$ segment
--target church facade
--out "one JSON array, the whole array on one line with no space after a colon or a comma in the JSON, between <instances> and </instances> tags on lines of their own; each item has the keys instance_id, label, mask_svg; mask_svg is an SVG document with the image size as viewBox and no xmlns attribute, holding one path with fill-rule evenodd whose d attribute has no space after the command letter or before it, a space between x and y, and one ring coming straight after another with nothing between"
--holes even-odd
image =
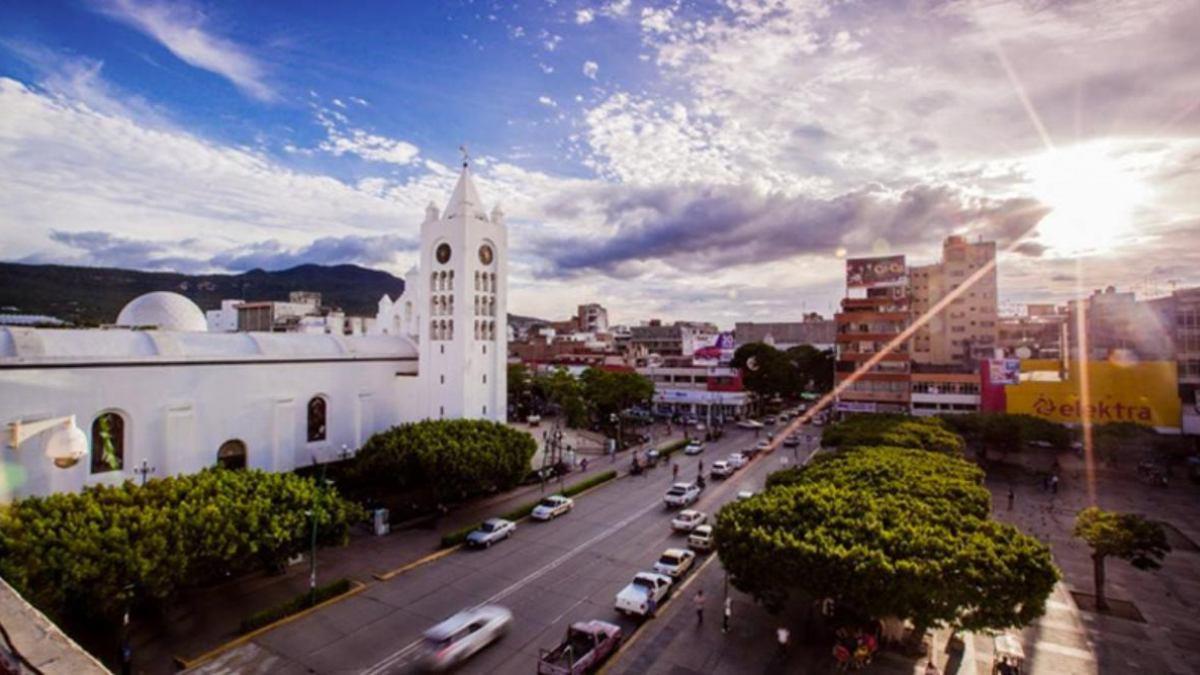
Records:
<instances>
[{"instance_id":1,"label":"church facade","mask_svg":"<svg viewBox=\"0 0 1200 675\"><path fill-rule=\"evenodd\" d=\"M49 329L0 327L0 421L11 431L13 424L72 416L89 441L89 454L71 468L58 468L44 454L51 434L43 433L13 446L8 438L0 457L0 501L195 471L218 464L281 471L339 458L361 446L374 433L406 422L443 418L506 419L507 289L507 232L501 210L484 211L466 162L445 211L431 204L420 227L420 266L406 274L406 291L398 299L381 298L375 334L354 336L277 333L207 333L201 312L190 300L172 293L154 293L131 300L112 329Z\"/></svg>"}]
</instances>

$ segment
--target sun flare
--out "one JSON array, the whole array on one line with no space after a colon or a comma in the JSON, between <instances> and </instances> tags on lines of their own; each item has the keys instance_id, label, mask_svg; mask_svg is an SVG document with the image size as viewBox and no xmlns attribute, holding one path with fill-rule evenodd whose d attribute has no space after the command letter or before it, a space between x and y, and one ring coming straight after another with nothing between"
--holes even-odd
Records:
<instances>
[{"instance_id":1,"label":"sun flare","mask_svg":"<svg viewBox=\"0 0 1200 675\"><path fill-rule=\"evenodd\" d=\"M1034 195L1052 210L1037 226L1038 241L1057 253L1071 255L1112 250L1132 229L1133 210L1145 199L1147 189L1142 182L1101 148L1084 147L1050 151L1031 162Z\"/></svg>"}]
</instances>

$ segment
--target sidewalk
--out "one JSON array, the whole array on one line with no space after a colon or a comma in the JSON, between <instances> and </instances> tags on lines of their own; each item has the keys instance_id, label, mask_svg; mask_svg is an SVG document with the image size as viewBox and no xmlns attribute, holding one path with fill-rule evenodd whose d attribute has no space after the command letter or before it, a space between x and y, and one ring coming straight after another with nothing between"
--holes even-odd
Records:
<instances>
[{"instance_id":1,"label":"sidewalk","mask_svg":"<svg viewBox=\"0 0 1200 675\"><path fill-rule=\"evenodd\" d=\"M256 612L288 600L308 590L308 559L300 564L289 567L283 575L252 574L215 586L187 591L178 598L160 621L145 617L135 623L134 650L136 671L142 673L175 673L174 657L194 658L236 636L235 632L242 619ZM557 481L520 487L508 492L482 499L452 511L432 528L398 530L379 538L363 532L356 532L347 546L318 550L318 583L327 583L343 577L369 584L375 582L375 576L419 560L436 551L442 535L515 508L560 488ZM620 453L615 462L593 458L586 473L577 471L564 478L563 484L568 485L612 469L618 469L619 479L628 473L628 453ZM663 438L657 442L664 445L669 439Z\"/></svg>"}]
</instances>

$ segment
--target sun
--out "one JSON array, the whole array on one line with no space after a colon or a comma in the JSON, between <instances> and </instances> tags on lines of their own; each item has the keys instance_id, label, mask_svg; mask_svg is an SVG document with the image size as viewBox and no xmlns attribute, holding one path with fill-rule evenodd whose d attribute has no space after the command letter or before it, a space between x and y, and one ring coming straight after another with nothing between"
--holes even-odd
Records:
<instances>
[{"instance_id":1,"label":"sun","mask_svg":"<svg viewBox=\"0 0 1200 675\"><path fill-rule=\"evenodd\" d=\"M1101 253L1112 249L1131 231L1134 210L1145 198L1147 189L1139 179L1113 159L1102 147L1085 146L1050 151L1033 160L1030 165L1034 195L1052 211L1037 225L1038 241L1053 251L1065 255L1078 255L1086 253Z\"/></svg>"}]
</instances>

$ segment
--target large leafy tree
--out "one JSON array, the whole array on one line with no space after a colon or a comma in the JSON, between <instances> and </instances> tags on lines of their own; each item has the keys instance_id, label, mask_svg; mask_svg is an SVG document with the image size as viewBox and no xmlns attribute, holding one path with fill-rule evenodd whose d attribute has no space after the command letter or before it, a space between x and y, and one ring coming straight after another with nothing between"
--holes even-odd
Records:
<instances>
[{"instance_id":1,"label":"large leafy tree","mask_svg":"<svg viewBox=\"0 0 1200 675\"><path fill-rule=\"evenodd\" d=\"M834 382L834 368L835 360L832 350L821 350L811 345L798 345L787 350L785 354L792 363L795 370L794 394L798 395L805 392L826 393L832 389Z\"/></svg>"},{"instance_id":2,"label":"large leafy tree","mask_svg":"<svg viewBox=\"0 0 1200 675\"><path fill-rule=\"evenodd\" d=\"M588 412L581 382L565 369L560 367L550 372L537 375L534 379L533 384L535 392L543 399L555 405L566 418L568 426L576 428L586 426L588 421Z\"/></svg>"},{"instance_id":3,"label":"large leafy tree","mask_svg":"<svg viewBox=\"0 0 1200 675\"><path fill-rule=\"evenodd\" d=\"M307 511L316 510L319 538L326 543L344 542L350 525L365 517L360 507L340 497L334 489L319 489L315 481L295 475L211 468L196 474L153 480L140 487L130 482L114 487L100 486L77 493L63 493L21 500L0 511L0 574L38 605L55 614L114 617L124 608L126 601L164 601L183 586L206 583L257 568L281 563L286 557L307 548L311 524Z\"/></svg>"},{"instance_id":4,"label":"large leafy tree","mask_svg":"<svg viewBox=\"0 0 1200 675\"><path fill-rule=\"evenodd\" d=\"M1170 548L1163 527L1158 523L1134 514L1106 511L1096 507L1089 507L1078 514L1074 530L1075 536L1082 538L1092 549L1096 605L1102 611L1109 607L1104 591L1105 579L1105 562L1108 557L1121 558L1140 570L1158 569Z\"/></svg>"},{"instance_id":5,"label":"large leafy tree","mask_svg":"<svg viewBox=\"0 0 1200 675\"><path fill-rule=\"evenodd\" d=\"M966 414L945 415L941 418L947 426L969 440L977 443L986 451L1003 453L1021 450L1033 441L1049 443L1053 448L1066 449L1071 441L1070 431L1062 425L1030 415L999 413L972 413Z\"/></svg>"},{"instance_id":6,"label":"large leafy tree","mask_svg":"<svg viewBox=\"0 0 1200 675\"><path fill-rule=\"evenodd\" d=\"M775 396L787 396L795 393L800 379L795 364L786 354L767 344L759 342L742 345L735 352L730 365L741 369L744 385L759 401L768 400Z\"/></svg>"},{"instance_id":7,"label":"large leafy tree","mask_svg":"<svg viewBox=\"0 0 1200 675\"><path fill-rule=\"evenodd\" d=\"M372 436L358 454L348 472L348 478L358 489L376 497L424 488L439 502L455 501L511 488L517 485L530 471L529 463L536 449L536 442L529 434L492 421L465 420L430 420L398 426Z\"/></svg>"},{"instance_id":8,"label":"large leafy tree","mask_svg":"<svg viewBox=\"0 0 1200 675\"><path fill-rule=\"evenodd\" d=\"M875 446L879 445L914 448L956 455L961 454L964 444L962 437L952 431L944 420L932 417L920 418L903 415L869 414L851 415L837 424L827 427L822 437L823 445L837 447L844 450L862 446Z\"/></svg>"},{"instance_id":9,"label":"large leafy tree","mask_svg":"<svg viewBox=\"0 0 1200 675\"><path fill-rule=\"evenodd\" d=\"M520 419L531 413L534 407L533 396L533 378L529 370L523 363L510 363L507 367L507 396L509 403L514 409Z\"/></svg>"},{"instance_id":10,"label":"large leafy tree","mask_svg":"<svg viewBox=\"0 0 1200 675\"><path fill-rule=\"evenodd\" d=\"M634 372L610 371L597 368L590 368L581 375L581 384L584 398L591 410L602 423L606 424L613 414L620 414L636 405L648 406L654 393L654 385L649 379Z\"/></svg>"},{"instance_id":11,"label":"large leafy tree","mask_svg":"<svg viewBox=\"0 0 1200 675\"><path fill-rule=\"evenodd\" d=\"M919 636L928 627L946 624L966 631L1021 626L1039 616L1058 576L1047 547L1013 528L987 519L987 493L979 484L979 470L962 460L918 450L871 447L791 474L791 481L775 481L767 491L751 499L725 506L719 513L716 528L718 552L735 585L776 610L795 593L811 599L829 597L856 614L876 618L896 616L912 619ZM938 464L927 468L923 459Z\"/></svg>"}]
</instances>

